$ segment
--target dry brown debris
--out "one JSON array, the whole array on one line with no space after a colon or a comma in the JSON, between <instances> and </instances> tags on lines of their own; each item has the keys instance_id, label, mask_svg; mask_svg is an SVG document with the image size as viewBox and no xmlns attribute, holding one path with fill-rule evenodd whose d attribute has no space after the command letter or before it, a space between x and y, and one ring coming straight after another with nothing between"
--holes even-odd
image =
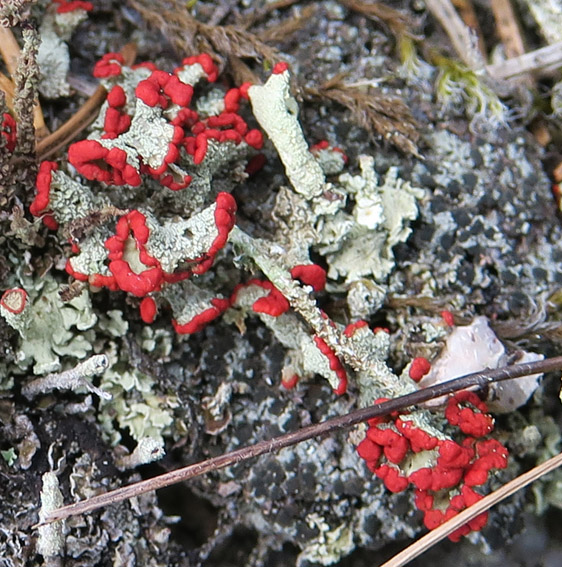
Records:
<instances>
[{"instance_id":1,"label":"dry brown debris","mask_svg":"<svg viewBox=\"0 0 562 567\"><path fill-rule=\"evenodd\" d=\"M379 89L370 86L367 91L344 84L342 75L338 75L317 87L304 87L305 98L316 98L327 99L342 105L350 110L354 121L369 132L374 132L403 152L409 154L418 155L417 144L419 137L419 127L405 103L400 98L385 94Z\"/></svg>"},{"instance_id":2,"label":"dry brown debris","mask_svg":"<svg viewBox=\"0 0 562 567\"><path fill-rule=\"evenodd\" d=\"M182 55L186 55L207 52L224 67L230 57L251 58L272 63L279 60L279 52L262 41L254 34L238 26L231 25L217 26L198 21L186 10L184 3L177 0L169 0L156 4L148 0L130 0L131 6L138 11L146 22L153 23Z\"/></svg>"}]
</instances>

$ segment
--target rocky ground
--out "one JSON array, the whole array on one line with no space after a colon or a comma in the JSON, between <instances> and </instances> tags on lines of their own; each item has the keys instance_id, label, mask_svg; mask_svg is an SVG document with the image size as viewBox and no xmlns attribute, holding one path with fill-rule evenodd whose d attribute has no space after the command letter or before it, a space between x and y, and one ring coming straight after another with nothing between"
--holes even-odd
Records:
<instances>
[{"instance_id":1,"label":"rocky ground","mask_svg":"<svg viewBox=\"0 0 562 567\"><path fill-rule=\"evenodd\" d=\"M71 252L62 230L52 232L30 215L36 167L27 154L8 156L3 147L0 201L0 291L23 287L34 301L35 333L23 337L0 317L0 474L0 565L144 566L317 565L361 566L379 564L425 530L411 491L392 495L367 469L354 450L363 433L347 432L306 442L146 496L66 521L64 557L38 555L36 530L43 473L55 470L67 503L348 412L364 402L350 370L348 392L338 397L325 379L312 375L289 390L281 386L282 374L296 355L263 318L226 312L195 335L175 334L169 311L161 310L151 326L140 320L138 298L121 291L84 289L73 299L64 265ZM436 357L449 331L439 313L450 310L458 326L484 315L506 348L506 362L523 350L549 356L559 353L562 261L560 214L552 188L552 170L559 160L560 124L549 100L558 75L512 85L476 82L451 65L456 56L443 29L420 1L391 2L391 10L367 10L361 2L198 2L98 1L68 40L70 92L54 99L40 98L47 126L53 131L76 112L96 85L91 73L96 60L132 41L137 45L136 61L150 61L169 72L188 56L208 51L221 70L220 88L226 89L247 80L264 83L276 62L288 61L304 136L311 146L325 139L349 156L345 172L358 176L360 156L372 156L379 185L412 187L417 212L404 222L402 236L387 237L384 253L373 252L377 233L336 233L312 245L311 258L329 272L326 290L317 294L319 305L333 320L344 325L360 318L391 331L387 363L398 375L415 356ZM460 566L553 566L561 563L560 519L562 476L555 474L493 509L486 527L458 543L442 542L411 565L451 561ZM265 142L266 165L249 177L239 168L213 181L231 191L238 205L237 222L248 233L289 247L306 236L307 221L292 224L284 197L288 182L274 145ZM490 490L559 451L561 419L558 376L548 374L525 408L496 415L495 437L510 449L510 464L486 485ZM25 395L25 386L41 375L66 370L93 353L108 355L111 367L93 382L114 396L109 401L79 390ZM236 284L259 272L227 246L213 269L198 281L226 296ZM134 468L123 466L123 460L145 436L161 440L166 454L161 460ZM475 1L477 16L490 51L499 43L489 7ZM523 3L516 5L528 41L542 47L541 28ZM117 206L127 206L125 189L114 190ZM32 16L45 19L46 2L38 2ZM252 127L257 126L248 105L240 112ZM170 206L147 193L157 211ZM65 163L64 148L48 158ZM537 139L538 129L549 134L549 140ZM15 25L18 40L24 26Z\"/></svg>"}]
</instances>

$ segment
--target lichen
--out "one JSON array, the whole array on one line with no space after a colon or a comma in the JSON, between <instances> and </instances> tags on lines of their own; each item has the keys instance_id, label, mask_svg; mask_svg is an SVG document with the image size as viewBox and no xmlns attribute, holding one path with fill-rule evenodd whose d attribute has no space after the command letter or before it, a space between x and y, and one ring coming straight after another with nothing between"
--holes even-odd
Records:
<instances>
[{"instance_id":1,"label":"lichen","mask_svg":"<svg viewBox=\"0 0 562 567\"><path fill-rule=\"evenodd\" d=\"M76 28L87 16L87 12L83 9L77 9L70 12L62 13L55 12L55 5L52 5L43 18L39 30L41 41L37 55L37 62L41 75L39 86L39 91L43 96L53 99L70 95L70 86L67 80L70 64L70 57L67 42Z\"/></svg>"},{"instance_id":2,"label":"lichen","mask_svg":"<svg viewBox=\"0 0 562 567\"><path fill-rule=\"evenodd\" d=\"M8 321L20 334L22 338L17 355L17 363L20 369L26 369L33 363L33 373L39 375L57 371L62 368L61 357L71 357L80 361L92 351L93 332L91 330L98 319L92 308L89 292L84 292L67 303L63 303L59 294L61 287L52 277L46 277L41 280L23 279L21 284L29 293L29 303L24 312L17 317L15 322Z\"/></svg>"},{"instance_id":3,"label":"lichen","mask_svg":"<svg viewBox=\"0 0 562 567\"><path fill-rule=\"evenodd\" d=\"M226 80L211 85L207 58L173 68L161 50L162 38L145 29L135 31L141 53L156 51L160 68L119 64L117 74L99 78L108 91L121 86L126 102L117 105L114 90L78 148L112 152L111 157L74 160L72 152L43 169L50 177L47 207L32 207L49 229L22 216L31 199L31 183L15 183L21 217L7 210L1 222L0 291L24 288L30 297L26 316L0 322L2 404L0 426L6 449L18 454L11 471L3 460L6 501L0 514L3 525L24 514L26 526L35 523L37 472L54 453L71 499L81 499L141 478L130 469L168 453L170 460L192 462L262 440L417 388L409 374L414 357L435 357L453 332L450 317L462 328L476 315L485 314L510 355L515 346L538 350L556 332L543 321L560 315L541 303L561 282L561 230L552 213L548 181L533 142L516 124L486 132L477 121L505 111L480 79L456 67L436 87L446 89L450 104L435 105L430 80L440 72L414 52L414 43L400 42L403 68L389 56L397 40L335 1L317 7L322 16L285 47L295 61L297 102L289 92L289 72L279 65L264 86L225 88ZM169 522L152 496L71 521L66 546L68 560L79 565L140 563L157 566L199 561L237 525L259 534L248 564L268 564L271 553L300 555L300 561L337 562L357 546L376 550L391 541L415 536L422 529L412 493L390 494L358 459L355 448L365 437L366 427L316 440L193 481L187 488L219 509L217 526L200 553L181 550L169 537ZM373 144L333 100L319 97L312 106L307 91L346 72L342 93L354 90L373 103L393 92L419 117L421 161ZM513 411L496 423L513 456L509 469L491 480L491 487L517 473L519 458L538 462L560 449L554 419L543 415L540 389L531 402L538 413ZM111 360L98 387L113 398L100 401L83 392L39 392L31 405L12 395L13 383L22 394L35 380L30 373L71 372L93 355ZM221 116L238 95L236 114L250 129L255 117L271 140L262 148L219 138L230 126L211 128L204 159L196 164L195 118L178 119L179 109L196 111L201 122ZM124 11L114 27L105 17L88 22L79 41L97 53L119 44L137 14ZM118 254L138 277L155 257L165 275L150 290L116 285L110 265ZM140 82L169 80L172 75L194 90L192 104L175 103L161 87L155 107L136 96ZM413 410L402 419L442 440L457 436L438 411ZM494 516L492 529L480 537L481 546L512 535L521 500ZM34 543L17 525L0 543L2 557L12 566ZM221 232L217 224L217 194L229 193L239 206L237 225ZM560 505L560 481L537 485L537 511ZM200 27L181 36L218 50L221 26ZM293 268L313 265L328 271L324 290L292 275ZM436 451L421 451L399 463L405 474L435 465ZM164 25L172 2L164 2L154 23ZM345 395L334 394L342 385L340 370L345 370L349 386ZM526 307L536 302L533 322L525 327ZM282 11L270 12L266 27L274 29ZM173 121L180 122L187 140L177 141ZM220 250L208 258L210 247L228 232ZM275 291L287 302L274 315ZM220 61L235 75L241 70L225 58ZM184 26L185 10L168 25ZM122 121L109 133L112 113ZM172 326L193 332L178 337ZM243 103L247 91L255 113ZM238 54L252 67L251 54ZM118 178L128 165L130 177ZM213 27L212 42L204 33Z\"/></svg>"},{"instance_id":4,"label":"lichen","mask_svg":"<svg viewBox=\"0 0 562 567\"><path fill-rule=\"evenodd\" d=\"M391 168L387 173L381 186L377 181L372 157L362 156L359 161L362 175L354 176L344 172L339 178L339 182L344 190L354 202L351 214L341 211L332 217L325 217L319 230L319 239L314 248L325 255L330 267L328 275L334 279L343 276L348 284L358 280L365 276L372 276L375 282L382 283L394 267L394 258L392 250L395 245L406 240L410 233L409 223L418 216L417 202L425 193L399 178L397 168Z\"/></svg>"}]
</instances>

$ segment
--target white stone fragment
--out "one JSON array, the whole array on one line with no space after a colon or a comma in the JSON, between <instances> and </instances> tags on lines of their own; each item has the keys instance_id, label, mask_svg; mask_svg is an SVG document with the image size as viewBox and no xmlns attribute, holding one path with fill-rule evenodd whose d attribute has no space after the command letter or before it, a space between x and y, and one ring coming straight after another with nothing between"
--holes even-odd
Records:
<instances>
[{"instance_id":1,"label":"white stone fragment","mask_svg":"<svg viewBox=\"0 0 562 567\"><path fill-rule=\"evenodd\" d=\"M425 388L441 383L472 373L504 366L508 363L504 346L493 332L486 317L481 316L475 318L470 325L457 327L452 332L447 339L444 349L437 359L432 362L430 371L422 379L419 383L420 388ZM489 389L488 402L491 410L500 413L512 411L526 402L538 386L542 374L530 376L492 384ZM529 362L543 359L542 355L526 352L522 352L517 362ZM429 407L441 405L447 400L444 396L425 404Z\"/></svg>"}]
</instances>

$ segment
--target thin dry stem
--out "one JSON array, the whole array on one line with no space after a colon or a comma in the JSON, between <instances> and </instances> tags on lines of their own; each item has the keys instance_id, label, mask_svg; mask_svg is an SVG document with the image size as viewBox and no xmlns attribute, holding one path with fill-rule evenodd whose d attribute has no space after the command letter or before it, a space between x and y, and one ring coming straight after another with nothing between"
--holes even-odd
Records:
<instances>
[{"instance_id":1,"label":"thin dry stem","mask_svg":"<svg viewBox=\"0 0 562 567\"><path fill-rule=\"evenodd\" d=\"M14 76L17 68L20 55L20 47L11 29L0 27L0 54L5 64L8 71L12 77Z\"/></svg>"},{"instance_id":2,"label":"thin dry stem","mask_svg":"<svg viewBox=\"0 0 562 567\"><path fill-rule=\"evenodd\" d=\"M413 23L411 19L406 14L387 5L382 2L368 3L361 0L339 0L340 3L350 10L354 11L386 25L396 37L403 35L412 35Z\"/></svg>"},{"instance_id":3,"label":"thin dry stem","mask_svg":"<svg viewBox=\"0 0 562 567\"><path fill-rule=\"evenodd\" d=\"M14 94L15 88L13 83L7 76L0 72L0 88L5 94L5 102L9 109L13 111Z\"/></svg>"},{"instance_id":4,"label":"thin dry stem","mask_svg":"<svg viewBox=\"0 0 562 567\"><path fill-rule=\"evenodd\" d=\"M483 65L483 61L481 55L476 47L475 34L465 24L456 11L450 0L426 0L426 5L435 18L439 21L449 37L457 55L463 63L473 70L480 69Z\"/></svg>"},{"instance_id":5,"label":"thin dry stem","mask_svg":"<svg viewBox=\"0 0 562 567\"><path fill-rule=\"evenodd\" d=\"M518 57L511 58L506 60L486 67L487 72L491 78L499 80L507 80L528 73L539 74L548 73L558 68L562 67L562 41L557 43L532 51Z\"/></svg>"},{"instance_id":6,"label":"thin dry stem","mask_svg":"<svg viewBox=\"0 0 562 567\"><path fill-rule=\"evenodd\" d=\"M37 526L65 519L71 516L85 513L190 479L258 456L285 448L321 435L325 435L348 428L373 418L385 415L461 390L473 387L482 388L494 382L550 371L562 368L562 356L536 362L519 364L494 370L489 370L472 374L427 388L381 403L353 411L345 415L334 418L243 448L142 481L57 509L48 513Z\"/></svg>"},{"instance_id":7,"label":"thin dry stem","mask_svg":"<svg viewBox=\"0 0 562 567\"><path fill-rule=\"evenodd\" d=\"M476 37L478 49L484 60L487 58L487 52L483 35L476 14L472 0L452 0L453 5L458 11L460 17L469 29L472 30Z\"/></svg>"},{"instance_id":8,"label":"thin dry stem","mask_svg":"<svg viewBox=\"0 0 562 567\"><path fill-rule=\"evenodd\" d=\"M551 472L562 465L562 452L554 457L512 480L497 490L486 496L473 505L467 508L437 528L427 534L385 563L379 567L402 567L429 549L459 528L477 516L536 480Z\"/></svg>"},{"instance_id":9,"label":"thin dry stem","mask_svg":"<svg viewBox=\"0 0 562 567\"><path fill-rule=\"evenodd\" d=\"M235 55L229 57L228 64L229 71L235 83L240 85L247 82L256 85L261 84L261 80L250 68L244 61Z\"/></svg>"},{"instance_id":10,"label":"thin dry stem","mask_svg":"<svg viewBox=\"0 0 562 567\"><path fill-rule=\"evenodd\" d=\"M525 49L521 32L517 19L510 0L491 0L491 6L494 16L496 24L496 29L499 37L503 45L505 56L508 58L518 57L525 53Z\"/></svg>"}]
</instances>

